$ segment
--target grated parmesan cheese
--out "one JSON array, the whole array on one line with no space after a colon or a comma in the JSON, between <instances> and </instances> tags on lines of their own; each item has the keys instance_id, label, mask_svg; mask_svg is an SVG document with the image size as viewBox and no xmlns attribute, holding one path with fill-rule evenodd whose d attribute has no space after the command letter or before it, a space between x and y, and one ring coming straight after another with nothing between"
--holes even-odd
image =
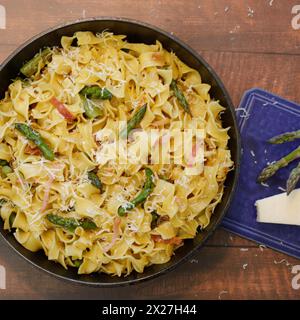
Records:
<instances>
[{"instance_id":1,"label":"grated parmesan cheese","mask_svg":"<svg viewBox=\"0 0 300 320\"><path fill-rule=\"evenodd\" d=\"M261 244L260 246L259 244L259 247L260 251L264 251L264 249L268 248L266 246Z\"/></svg>"},{"instance_id":2,"label":"grated parmesan cheese","mask_svg":"<svg viewBox=\"0 0 300 320\"><path fill-rule=\"evenodd\" d=\"M248 17L251 17L251 19L254 15L254 10L248 6Z\"/></svg>"},{"instance_id":3,"label":"grated parmesan cheese","mask_svg":"<svg viewBox=\"0 0 300 320\"><path fill-rule=\"evenodd\" d=\"M280 264L284 263L287 265L285 266L290 266L291 265L286 259L282 259L279 261L274 260L274 264Z\"/></svg>"},{"instance_id":4,"label":"grated parmesan cheese","mask_svg":"<svg viewBox=\"0 0 300 320\"><path fill-rule=\"evenodd\" d=\"M286 192L286 189L280 186L277 188L281 191Z\"/></svg>"},{"instance_id":5,"label":"grated parmesan cheese","mask_svg":"<svg viewBox=\"0 0 300 320\"><path fill-rule=\"evenodd\" d=\"M269 187L269 184L265 183L266 182L261 182L260 184L265 187Z\"/></svg>"},{"instance_id":6,"label":"grated parmesan cheese","mask_svg":"<svg viewBox=\"0 0 300 320\"><path fill-rule=\"evenodd\" d=\"M194 264L192 263L198 263L199 262L198 259L191 259L190 262L190 263Z\"/></svg>"},{"instance_id":7,"label":"grated parmesan cheese","mask_svg":"<svg viewBox=\"0 0 300 320\"><path fill-rule=\"evenodd\" d=\"M224 290L223 290L219 292L218 299L221 300L221 296L228 293L228 291Z\"/></svg>"},{"instance_id":8,"label":"grated parmesan cheese","mask_svg":"<svg viewBox=\"0 0 300 320\"><path fill-rule=\"evenodd\" d=\"M243 113L239 115L241 117L239 118L244 118L248 119L250 115L250 113L244 108L238 108L234 110L237 112L242 111Z\"/></svg>"}]
</instances>

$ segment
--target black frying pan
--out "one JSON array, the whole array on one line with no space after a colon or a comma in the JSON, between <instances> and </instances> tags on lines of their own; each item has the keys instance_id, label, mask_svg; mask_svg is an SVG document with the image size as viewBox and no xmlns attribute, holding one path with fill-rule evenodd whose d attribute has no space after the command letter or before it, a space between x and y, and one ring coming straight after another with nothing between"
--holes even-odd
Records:
<instances>
[{"instance_id":1,"label":"black frying pan","mask_svg":"<svg viewBox=\"0 0 300 320\"><path fill-rule=\"evenodd\" d=\"M0 230L2 238L22 257L37 267L60 278L78 283L105 287L131 284L155 277L169 271L188 258L200 248L217 227L225 214L233 195L237 181L240 161L240 143L234 108L230 98L223 84L217 75L199 54L175 37L153 26L139 22L121 18L103 18L98 18L82 20L65 24L55 27L36 36L25 43L9 56L0 67L0 98L3 98L4 94L12 80L16 77L22 64L29 59L42 48L46 46L59 46L62 35L70 36L77 31L85 31L100 32L106 29L117 34L126 34L129 42L140 42L152 44L158 39L167 51L174 51L181 60L191 67L199 71L204 82L212 86L210 93L212 97L220 102L227 109L222 115L223 126L230 127L229 135L230 135L229 147L232 153L232 158L235 164L235 170L229 173L225 183L225 191L221 202L216 208L209 225L205 230L200 232L193 240L185 240L184 245L177 250L171 260L167 264L149 266L142 274L134 273L127 277L114 277L104 274L78 275L75 268L70 268L66 270L60 265L52 261L48 261L43 252L33 253L25 249L17 242L12 234L3 230L3 223L0 218Z\"/></svg>"}]
</instances>

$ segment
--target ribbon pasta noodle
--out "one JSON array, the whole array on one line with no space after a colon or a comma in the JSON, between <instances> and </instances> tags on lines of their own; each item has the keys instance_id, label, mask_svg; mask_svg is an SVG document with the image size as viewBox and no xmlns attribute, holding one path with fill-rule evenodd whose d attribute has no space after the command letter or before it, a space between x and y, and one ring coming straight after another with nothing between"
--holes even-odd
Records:
<instances>
[{"instance_id":1,"label":"ribbon pasta noodle","mask_svg":"<svg viewBox=\"0 0 300 320\"><path fill-rule=\"evenodd\" d=\"M192 239L208 225L215 208L222 198L226 174L234 167L227 144L229 139L228 128L223 128L220 115L224 108L209 96L210 85L202 82L200 73L186 65L173 53L166 51L159 42L151 45L127 42L125 36L104 32L96 35L90 32L76 32L73 37L61 37L61 48L50 48L29 77L13 80L0 104L0 159L3 164L0 180L0 213L6 230L13 232L17 241L30 251L43 250L48 258L61 264L64 268L77 267L79 275L100 272L120 276L129 274L134 271L142 273L147 265L168 263L176 249L183 244L185 239ZM149 132L153 129L159 129L153 141L149 143L152 158L166 158L167 153L158 151L158 146L166 145L167 137L171 137L170 147L173 161L177 152L185 144L175 139L181 131L192 126L193 120L204 133L203 138L204 162L201 166L199 174L193 174L188 162L148 163L116 161L111 154L115 147L112 134L118 132L118 121L130 121L143 105L144 109L140 120L124 142L132 158L149 159L149 150L147 142L141 150L137 144L142 141L139 131ZM144 197L121 216L119 206L127 207L144 192ZM149 190L145 186L145 167L153 173L153 183L149 180ZM174 94L174 82L182 94ZM190 114L181 106L188 103ZM95 87L102 88L100 92L92 92ZM63 219L69 219L67 224L63 225ZM119 149L120 160L124 156ZM82 91L87 91L83 100ZM192 138L187 144L194 143Z\"/></svg>"}]
</instances>

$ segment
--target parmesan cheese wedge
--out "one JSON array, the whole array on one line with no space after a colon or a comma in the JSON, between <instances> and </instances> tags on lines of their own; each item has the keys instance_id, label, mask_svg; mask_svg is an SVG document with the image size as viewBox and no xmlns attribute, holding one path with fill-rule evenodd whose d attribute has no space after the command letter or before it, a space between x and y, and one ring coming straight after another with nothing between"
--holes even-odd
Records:
<instances>
[{"instance_id":1,"label":"parmesan cheese wedge","mask_svg":"<svg viewBox=\"0 0 300 320\"><path fill-rule=\"evenodd\" d=\"M283 193L265 198L263 199L257 200L255 204L257 209L257 222L268 223L273 223L295 225L300 225L300 189L295 189L288 197L286 193Z\"/></svg>"}]
</instances>

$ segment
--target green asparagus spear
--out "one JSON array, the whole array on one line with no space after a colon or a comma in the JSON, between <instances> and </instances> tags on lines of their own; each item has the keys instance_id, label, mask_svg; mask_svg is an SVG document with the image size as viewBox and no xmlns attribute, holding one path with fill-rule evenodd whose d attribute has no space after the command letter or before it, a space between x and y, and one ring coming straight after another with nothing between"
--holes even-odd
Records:
<instances>
[{"instance_id":1,"label":"green asparagus spear","mask_svg":"<svg viewBox=\"0 0 300 320\"><path fill-rule=\"evenodd\" d=\"M288 132L284 133L271 138L268 142L274 144L279 144L287 142L293 141L300 138L300 130L296 130L298 131Z\"/></svg>"},{"instance_id":2,"label":"green asparagus spear","mask_svg":"<svg viewBox=\"0 0 300 320\"><path fill-rule=\"evenodd\" d=\"M82 95L81 94L81 99L86 116L91 119L95 118L99 116L103 116L103 110L95 103L91 100Z\"/></svg>"},{"instance_id":3,"label":"green asparagus spear","mask_svg":"<svg viewBox=\"0 0 300 320\"><path fill-rule=\"evenodd\" d=\"M0 166L9 166L9 165L8 161L1 159L0 160Z\"/></svg>"},{"instance_id":4,"label":"green asparagus spear","mask_svg":"<svg viewBox=\"0 0 300 320\"><path fill-rule=\"evenodd\" d=\"M91 171L89 172L88 173L88 177L91 182L92 186L93 185L100 190L101 193L103 191L103 187L102 183L96 173L92 171Z\"/></svg>"},{"instance_id":5,"label":"green asparagus spear","mask_svg":"<svg viewBox=\"0 0 300 320\"><path fill-rule=\"evenodd\" d=\"M258 182L263 182L265 181L275 174L279 169L288 165L289 163L298 158L300 158L300 146L279 160L274 163L271 164L265 168L264 168L260 174L257 179Z\"/></svg>"},{"instance_id":6,"label":"green asparagus spear","mask_svg":"<svg viewBox=\"0 0 300 320\"><path fill-rule=\"evenodd\" d=\"M84 219L80 219L79 222L80 226L85 230L92 230L97 228L97 226L91 219L87 218L82 218Z\"/></svg>"},{"instance_id":7,"label":"green asparagus spear","mask_svg":"<svg viewBox=\"0 0 300 320\"><path fill-rule=\"evenodd\" d=\"M167 64L161 67L158 67L159 69L168 70L170 67L171 66Z\"/></svg>"},{"instance_id":8,"label":"green asparagus spear","mask_svg":"<svg viewBox=\"0 0 300 320\"><path fill-rule=\"evenodd\" d=\"M71 232L74 232L77 227L81 227L86 230L90 230L98 228L97 227L97 226L91 219L87 218L85 218L78 220L74 218L65 218L58 215L52 214L48 214L46 217L50 222L67 230Z\"/></svg>"},{"instance_id":9,"label":"green asparagus spear","mask_svg":"<svg viewBox=\"0 0 300 320\"><path fill-rule=\"evenodd\" d=\"M15 123L15 128L22 133L25 137L31 141L33 141L36 145L41 151L45 158L49 160L54 160L54 156L55 157L53 152L43 139L39 133L35 131L29 126L27 124L21 123Z\"/></svg>"},{"instance_id":10,"label":"green asparagus spear","mask_svg":"<svg viewBox=\"0 0 300 320\"><path fill-rule=\"evenodd\" d=\"M287 181L286 190L287 188L287 195L289 195L295 188L300 178L300 162L291 172Z\"/></svg>"},{"instance_id":11,"label":"green asparagus spear","mask_svg":"<svg viewBox=\"0 0 300 320\"><path fill-rule=\"evenodd\" d=\"M183 108L188 114L192 115L190 110L189 105L184 95L180 89L179 89L175 80L173 79L170 85L170 86L179 102Z\"/></svg>"},{"instance_id":12,"label":"green asparagus spear","mask_svg":"<svg viewBox=\"0 0 300 320\"><path fill-rule=\"evenodd\" d=\"M41 62L41 67L44 67L47 63L47 61L51 53L51 49L49 48L47 48L43 50L35 55L32 59L27 62L21 67L20 72L27 77L30 77L34 75L38 70L39 65Z\"/></svg>"},{"instance_id":13,"label":"green asparagus spear","mask_svg":"<svg viewBox=\"0 0 300 320\"><path fill-rule=\"evenodd\" d=\"M5 178L8 174L13 172L12 168L9 166L3 166L2 169L2 173Z\"/></svg>"},{"instance_id":14,"label":"green asparagus spear","mask_svg":"<svg viewBox=\"0 0 300 320\"><path fill-rule=\"evenodd\" d=\"M7 202L7 200L3 198L1 198L0 201L0 209L1 209L3 205Z\"/></svg>"},{"instance_id":15,"label":"green asparagus spear","mask_svg":"<svg viewBox=\"0 0 300 320\"><path fill-rule=\"evenodd\" d=\"M146 112L147 108L147 104L144 104L132 117L128 122L126 127L120 132L120 137L123 138L127 138L130 133L133 129L137 127L137 126L142 120Z\"/></svg>"},{"instance_id":16,"label":"green asparagus spear","mask_svg":"<svg viewBox=\"0 0 300 320\"><path fill-rule=\"evenodd\" d=\"M83 261L81 260L75 260L74 262L73 260L74 267L79 268L81 265Z\"/></svg>"},{"instance_id":17,"label":"green asparagus spear","mask_svg":"<svg viewBox=\"0 0 300 320\"><path fill-rule=\"evenodd\" d=\"M127 211L131 210L138 205L143 203L151 193L153 191L154 187L155 186L153 181L154 177L154 174L150 168L146 168L145 171L146 177L146 181L141 191L132 201L120 206L118 209L118 215L120 216L124 216L127 212Z\"/></svg>"},{"instance_id":18,"label":"green asparagus spear","mask_svg":"<svg viewBox=\"0 0 300 320\"><path fill-rule=\"evenodd\" d=\"M84 96L91 99L96 99L109 100L112 98L112 94L109 90L105 88L101 88L97 85L92 85L94 86L86 86L80 91L80 95Z\"/></svg>"},{"instance_id":19,"label":"green asparagus spear","mask_svg":"<svg viewBox=\"0 0 300 320\"><path fill-rule=\"evenodd\" d=\"M156 211L157 210L153 210L151 213L152 217L151 225L151 229L153 229L157 226L157 222L159 217Z\"/></svg>"},{"instance_id":20,"label":"green asparagus spear","mask_svg":"<svg viewBox=\"0 0 300 320\"><path fill-rule=\"evenodd\" d=\"M8 174L13 172L13 171L8 162L8 161L1 159L0 160L0 164L2 173L5 178L7 175Z\"/></svg>"},{"instance_id":21,"label":"green asparagus spear","mask_svg":"<svg viewBox=\"0 0 300 320\"><path fill-rule=\"evenodd\" d=\"M16 212L13 211L13 213L12 211L9 217L9 225L11 229L13 226L13 224L15 220L16 216Z\"/></svg>"}]
</instances>

